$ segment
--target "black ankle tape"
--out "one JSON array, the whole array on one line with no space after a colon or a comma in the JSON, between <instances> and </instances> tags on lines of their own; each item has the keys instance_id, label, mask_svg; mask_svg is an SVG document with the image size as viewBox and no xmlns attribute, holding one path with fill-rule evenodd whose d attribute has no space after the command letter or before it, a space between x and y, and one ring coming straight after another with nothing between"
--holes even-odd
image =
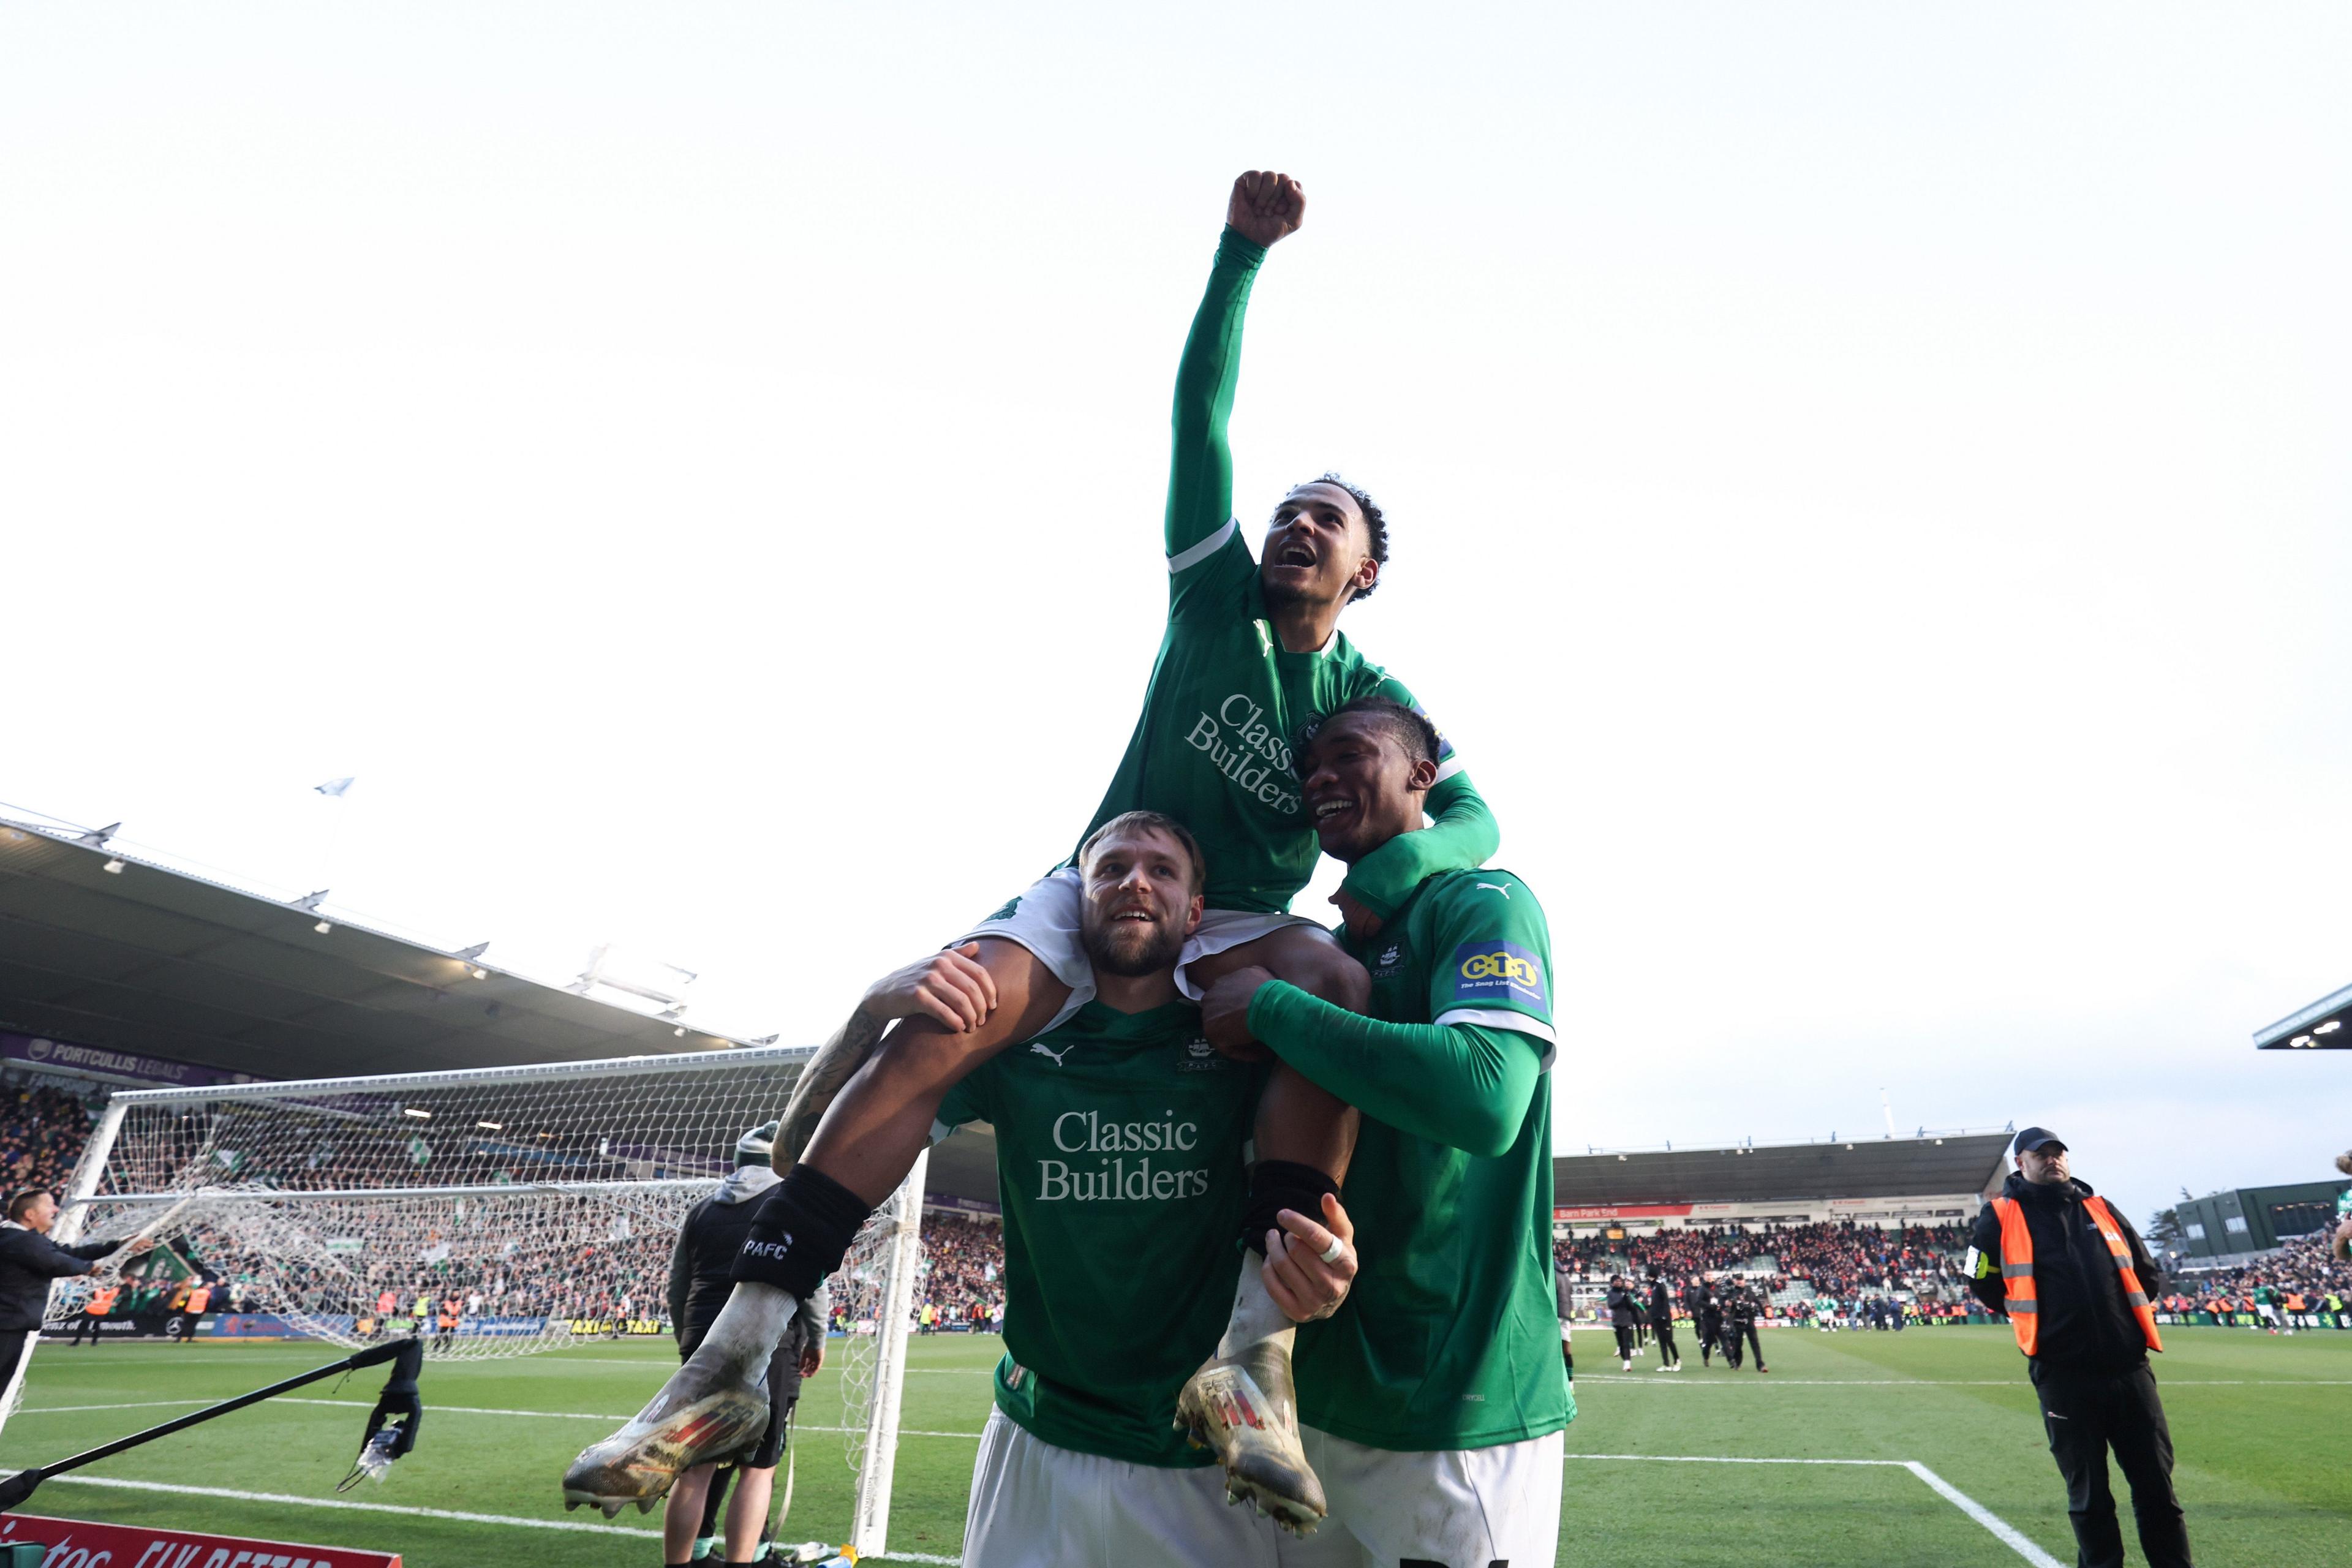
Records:
<instances>
[{"instance_id":1,"label":"black ankle tape","mask_svg":"<svg viewBox=\"0 0 2352 1568\"><path fill-rule=\"evenodd\" d=\"M856 1194L805 1163L793 1166L761 1205L730 1274L732 1281L775 1285L804 1302L839 1265L853 1237L872 1211Z\"/></svg>"},{"instance_id":2,"label":"black ankle tape","mask_svg":"<svg viewBox=\"0 0 2352 1568\"><path fill-rule=\"evenodd\" d=\"M1261 1160L1253 1167L1247 1201L1240 1237L1247 1249L1264 1256L1266 1232L1278 1227L1278 1213L1286 1208L1321 1224L1323 1214L1320 1198L1327 1194L1337 1195L1339 1189L1328 1174L1314 1166L1283 1161Z\"/></svg>"}]
</instances>

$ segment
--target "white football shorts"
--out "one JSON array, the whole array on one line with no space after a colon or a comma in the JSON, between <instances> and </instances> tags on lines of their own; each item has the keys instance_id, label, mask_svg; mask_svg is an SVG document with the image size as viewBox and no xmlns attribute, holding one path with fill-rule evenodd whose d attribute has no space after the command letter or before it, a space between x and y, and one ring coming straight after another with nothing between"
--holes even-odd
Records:
<instances>
[{"instance_id":1,"label":"white football shorts","mask_svg":"<svg viewBox=\"0 0 2352 1568\"><path fill-rule=\"evenodd\" d=\"M971 1568L1276 1568L1276 1526L1251 1510L1227 1506L1223 1470L1215 1466L1179 1469L1139 1465L1077 1452L1046 1443L992 1408L982 1436L971 1489L961 1563Z\"/></svg>"},{"instance_id":2,"label":"white football shorts","mask_svg":"<svg viewBox=\"0 0 2352 1568\"><path fill-rule=\"evenodd\" d=\"M1003 911L945 945L957 946L982 936L1009 940L1028 950L1070 989L1070 996L1047 1027L1057 1027L1095 996L1092 970L1081 939L1082 881L1075 867L1064 867L1037 880ZM1177 973L1179 990L1196 1001L1202 993L1191 984L1186 968L1192 963L1244 944L1286 926L1297 925L1321 931L1325 929L1302 916L1209 909L1181 953Z\"/></svg>"},{"instance_id":3,"label":"white football shorts","mask_svg":"<svg viewBox=\"0 0 2352 1568\"><path fill-rule=\"evenodd\" d=\"M1562 1433L1507 1445L1465 1450L1401 1452L1371 1448L1307 1427L1301 1429L1305 1456L1323 1484L1331 1512L1313 1535L1302 1539L1282 1536L1277 1542L1281 1568L1386 1568L1415 1561L1471 1568L1507 1562L1509 1568L1555 1568L1565 1462Z\"/></svg>"}]
</instances>

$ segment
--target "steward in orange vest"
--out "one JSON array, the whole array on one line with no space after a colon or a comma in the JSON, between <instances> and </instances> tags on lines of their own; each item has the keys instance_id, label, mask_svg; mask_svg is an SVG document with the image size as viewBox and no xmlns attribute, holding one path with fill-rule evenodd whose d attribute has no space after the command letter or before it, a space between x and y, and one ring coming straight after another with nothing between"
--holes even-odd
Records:
<instances>
[{"instance_id":1,"label":"steward in orange vest","mask_svg":"<svg viewBox=\"0 0 2352 1568\"><path fill-rule=\"evenodd\" d=\"M2065 1480L2080 1568L2123 1568L2124 1548L2107 1472L2110 1450L2129 1484L2142 1552L2150 1568L2191 1568L2189 1542L2171 1479L2174 1451L2147 1352L2163 1350L2151 1302L2162 1279L2154 1257L2125 1217L2071 1173L2067 1146L2044 1128L2020 1131L2012 1147L2018 1168L1977 1217L1968 1259L1970 1289L1988 1308L2008 1318L2041 1403L2046 1440Z\"/></svg>"}]
</instances>

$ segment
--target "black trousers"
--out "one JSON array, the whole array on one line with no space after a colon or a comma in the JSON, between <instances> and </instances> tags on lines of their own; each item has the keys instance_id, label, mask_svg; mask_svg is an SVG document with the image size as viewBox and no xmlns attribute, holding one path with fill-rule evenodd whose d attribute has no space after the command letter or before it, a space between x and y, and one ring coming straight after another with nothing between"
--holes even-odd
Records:
<instances>
[{"instance_id":1,"label":"black trousers","mask_svg":"<svg viewBox=\"0 0 2352 1568\"><path fill-rule=\"evenodd\" d=\"M1699 1320L1698 1338L1704 1362L1707 1361L1718 1347L1721 1332L1720 1322L1703 1318Z\"/></svg>"},{"instance_id":2,"label":"black trousers","mask_svg":"<svg viewBox=\"0 0 2352 1568\"><path fill-rule=\"evenodd\" d=\"M1679 1364L1679 1354L1671 1323L1657 1321L1652 1325L1661 1351L1661 1364Z\"/></svg>"},{"instance_id":3,"label":"black trousers","mask_svg":"<svg viewBox=\"0 0 2352 1568\"><path fill-rule=\"evenodd\" d=\"M2031 1367L2050 1447L2067 1487L2070 1520L2078 1541L2078 1568L2123 1568L2124 1548L2106 1463L2111 1449L2129 1486L2142 1552L2150 1568L2189 1568L2191 1558L2181 1509L2172 1486L2173 1449L2152 1371L2145 1362L2128 1372L2108 1374L2063 1371L2035 1361Z\"/></svg>"},{"instance_id":4,"label":"black trousers","mask_svg":"<svg viewBox=\"0 0 2352 1568\"><path fill-rule=\"evenodd\" d=\"M1614 1330L1617 1349L1621 1361L1630 1362L1635 1351L1635 1328L1631 1325L1617 1325Z\"/></svg>"},{"instance_id":5,"label":"black trousers","mask_svg":"<svg viewBox=\"0 0 2352 1568\"><path fill-rule=\"evenodd\" d=\"M1765 1366L1765 1361L1754 1321L1733 1321L1727 1325L1726 1355L1735 1368L1742 1364L1741 1347L1743 1341L1752 1350L1756 1364L1760 1371Z\"/></svg>"}]
</instances>

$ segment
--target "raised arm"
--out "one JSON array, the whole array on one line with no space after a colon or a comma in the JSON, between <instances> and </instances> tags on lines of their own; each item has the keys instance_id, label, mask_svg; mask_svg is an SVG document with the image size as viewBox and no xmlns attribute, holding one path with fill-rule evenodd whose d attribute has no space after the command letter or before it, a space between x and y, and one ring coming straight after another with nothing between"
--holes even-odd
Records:
<instances>
[{"instance_id":1,"label":"raised arm","mask_svg":"<svg viewBox=\"0 0 2352 1568\"><path fill-rule=\"evenodd\" d=\"M1173 445L1165 526L1165 546L1172 573L1180 574L1214 552L1232 516L1232 461L1226 429L1237 379L1243 322L1254 278L1270 246L1299 227L1306 200L1298 183L1283 174L1253 171L1236 179L1209 284L1188 335L1179 369L1172 417Z\"/></svg>"}]
</instances>

